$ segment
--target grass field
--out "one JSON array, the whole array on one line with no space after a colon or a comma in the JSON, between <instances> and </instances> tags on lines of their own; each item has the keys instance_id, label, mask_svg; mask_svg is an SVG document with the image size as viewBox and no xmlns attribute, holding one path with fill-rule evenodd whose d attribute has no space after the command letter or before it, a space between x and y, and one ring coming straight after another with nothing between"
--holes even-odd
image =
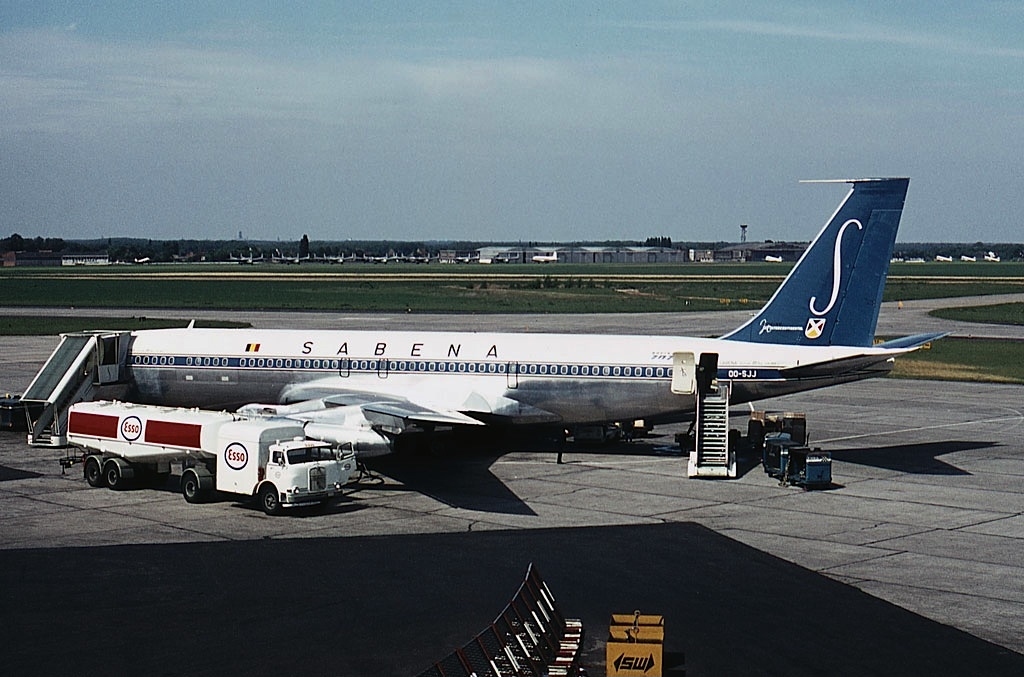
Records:
<instances>
[{"instance_id":1,"label":"grass field","mask_svg":"<svg viewBox=\"0 0 1024 677\"><path fill-rule=\"evenodd\" d=\"M972 338L958 338L948 337L932 343L930 349L922 350L897 358L892 376L898 378L910 378L934 380L998 382L1024 384L1024 341Z\"/></svg>"},{"instance_id":2,"label":"grass field","mask_svg":"<svg viewBox=\"0 0 1024 677\"><path fill-rule=\"evenodd\" d=\"M971 322L1024 326L1024 303L1005 303L977 306L939 308L928 313L936 317L953 320Z\"/></svg>"},{"instance_id":3,"label":"grass field","mask_svg":"<svg viewBox=\"0 0 1024 677\"><path fill-rule=\"evenodd\" d=\"M0 306L163 308L214 308L231 309L450 312L559 313L687 311L763 305L791 269L788 264L701 264L666 266L590 265L344 265L259 266L209 265L118 266L47 269L4 269L0 274L3 291ZM965 265L895 264L883 298L889 301L1024 292L1024 264ZM942 269L943 275L929 274Z\"/></svg>"},{"instance_id":4,"label":"grass field","mask_svg":"<svg viewBox=\"0 0 1024 677\"><path fill-rule=\"evenodd\" d=\"M165 319L138 317L95 317L85 316L63 317L21 316L0 317L0 335L10 336L15 335L54 335L62 333L93 330L130 331L144 329L152 329L186 327L191 320L181 319ZM199 320L194 326L214 328L251 327L249 323L229 321Z\"/></svg>"},{"instance_id":5,"label":"grass field","mask_svg":"<svg viewBox=\"0 0 1024 677\"><path fill-rule=\"evenodd\" d=\"M4 281L4 306L26 306L152 308L219 308L223 309L452 312L549 312L568 313L708 310L731 304L763 304L777 283L714 281L689 282L625 283L574 278L560 279L545 277L509 281L424 279L418 280L279 279L273 276L250 279L103 279L17 278Z\"/></svg>"}]
</instances>

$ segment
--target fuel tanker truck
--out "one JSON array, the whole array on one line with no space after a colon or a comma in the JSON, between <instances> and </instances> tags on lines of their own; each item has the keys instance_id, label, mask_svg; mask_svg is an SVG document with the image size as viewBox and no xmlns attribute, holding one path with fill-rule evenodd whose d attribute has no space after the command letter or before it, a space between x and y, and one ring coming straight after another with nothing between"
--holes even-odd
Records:
<instances>
[{"instance_id":1,"label":"fuel tanker truck","mask_svg":"<svg viewBox=\"0 0 1024 677\"><path fill-rule=\"evenodd\" d=\"M83 449L81 460L88 485L118 489L150 480L162 484L170 474L172 464L181 464L181 492L188 503L202 503L215 491L254 497L264 512L273 516L293 506L324 503L338 495L356 468L355 452L332 446L329 442L306 439L301 424L289 419L252 417L226 412L173 408L109 401L78 402L69 409L67 442Z\"/></svg>"}]
</instances>

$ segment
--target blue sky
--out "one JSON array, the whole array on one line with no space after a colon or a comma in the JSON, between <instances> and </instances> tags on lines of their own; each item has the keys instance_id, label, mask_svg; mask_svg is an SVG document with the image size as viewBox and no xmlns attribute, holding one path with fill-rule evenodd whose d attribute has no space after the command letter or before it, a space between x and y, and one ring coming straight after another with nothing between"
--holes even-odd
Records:
<instances>
[{"instance_id":1,"label":"blue sky","mask_svg":"<svg viewBox=\"0 0 1024 677\"><path fill-rule=\"evenodd\" d=\"M78 238L133 236L160 238L263 239L440 239L578 241L669 236L678 241L736 240L744 222L751 240L810 240L844 194L842 186L798 184L799 179L911 176L900 241L1024 241L1016 205L1024 164L1024 4L1016 2L778 2L752 9L749 2L513 3L306 2L133 3L0 1L0 233Z\"/></svg>"}]
</instances>

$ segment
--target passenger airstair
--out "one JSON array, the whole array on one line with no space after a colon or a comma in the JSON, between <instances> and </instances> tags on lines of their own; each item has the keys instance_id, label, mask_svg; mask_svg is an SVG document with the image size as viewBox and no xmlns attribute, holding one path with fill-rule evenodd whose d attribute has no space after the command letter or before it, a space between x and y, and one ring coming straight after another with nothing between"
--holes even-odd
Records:
<instances>
[{"instance_id":1,"label":"passenger airstair","mask_svg":"<svg viewBox=\"0 0 1024 677\"><path fill-rule=\"evenodd\" d=\"M689 477L722 477L735 478L737 474L734 450L729 449L729 407L730 383L722 380L704 392L698 390L697 399L694 449L690 453L687 471Z\"/></svg>"},{"instance_id":2,"label":"passenger airstair","mask_svg":"<svg viewBox=\"0 0 1024 677\"><path fill-rule=\"evenodd\" d=\"M28 419L28 444L35 446L66 446L67 409L76 402L93 399L98 387L123 383L125 379L127 354L131 336L130 332L82 332L61 334L61 342L21 397Z\"/></svg>"}]
</instances>

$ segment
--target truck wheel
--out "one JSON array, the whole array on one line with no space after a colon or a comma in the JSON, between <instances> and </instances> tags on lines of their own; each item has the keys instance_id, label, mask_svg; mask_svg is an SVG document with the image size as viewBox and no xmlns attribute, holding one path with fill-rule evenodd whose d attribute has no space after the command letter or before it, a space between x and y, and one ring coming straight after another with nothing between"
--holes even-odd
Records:
<instances>
[{"instance_id":1,"label":"truck wheel","mask_svg":"<svg viewBox=\"0 0 1024 677\"><path fill-rule=\"evenodd\" d=\"M84 467L84 475L87 482L91 487L100 487L104 486L105 482L104 474L99 461L96 457L91 456L87 458Z\"/></svg>"},{"instance_id":2,"label":"truck wheel","mask_svg":"<svg viewBox=\"0 0 1024 677\"><path fill-rule=\"evenodd\" d=\"M106 484L110 489L117 490L124 488L123 476L120 465L112 459L105 464L103 471L103 476Z\"/></svg>"},{"instance_id":3,"label":"truck wheel","mask_svg":"<svg viewBox=\"0 0 1024 677\"><path fill-rule=\"evenodd\" d=\"M184 471L181 477L181 489L183 496L188 503L195 504L203 502L205 495L198 475L192 468Z\"/></svg>"},{"instance_id":4,"label":"truck wheel","mask_svg":"<svg viewBox=\"0 0 1024 677\"><path fill-rule=\"evenodd\" d=\"M272 516L280 514L282 510L280 501L276 487L270 483L266 483L259 489L258 498L260 506L265 513Z\"/></svg>"}]
</instances>

